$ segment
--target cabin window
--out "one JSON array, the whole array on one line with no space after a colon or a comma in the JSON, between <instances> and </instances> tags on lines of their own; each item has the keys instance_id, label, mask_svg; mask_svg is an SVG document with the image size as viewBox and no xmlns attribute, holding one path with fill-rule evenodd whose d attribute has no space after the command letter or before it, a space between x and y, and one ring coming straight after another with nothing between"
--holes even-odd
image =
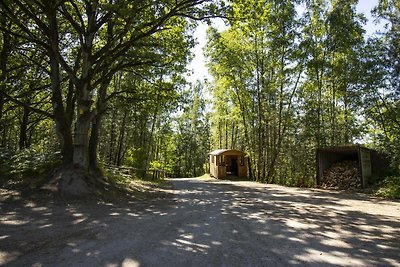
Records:
<instances>
[{"instance_id":1,"label":"cabin window","mask_svg":"<svg viewBox=\"0 0 400 267\"><path fill-rule=\"evenodd\" d=\"M243 166L244 164L244 156L241 156L240 159L240 165Z\"/></svg>"},{"instance_id":2,"label":"cabin window","mask_svg":"<svg viewBox=\"0 0 400 267\"><path fill-rule=\"evenodd\" d=\"M225 159L224 155L220 155L220 164L222 167L225 163Z\"/></svg>"},{"instance_id":3,"label":"cabin window","mask_svg":"<svg viewBox=\"0 0 400 267\"><path fill-rule=\"evenodd\" d=\"M215 162L214 155L210 155L211 159L211 163L214 163Z\"/></svg>"}]
</instances>

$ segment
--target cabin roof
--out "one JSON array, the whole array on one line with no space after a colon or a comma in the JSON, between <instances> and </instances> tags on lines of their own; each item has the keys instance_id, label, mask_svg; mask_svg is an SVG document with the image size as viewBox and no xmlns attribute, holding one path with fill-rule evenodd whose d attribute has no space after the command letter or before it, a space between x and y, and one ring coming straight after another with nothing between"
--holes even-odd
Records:
<instances>
[{"instance_id":1,"label":"cabin roof","mask_svg":"<svg viewBox=\"0 0 400 267\"><path fill-rule=\"evenodd\" d=\"M209 153L209 155L227 155L225 154L234 155L245 155L245 153L239 150L231 149L218 149L216 150L215 150Z\"/></svg>"}]
</instances>

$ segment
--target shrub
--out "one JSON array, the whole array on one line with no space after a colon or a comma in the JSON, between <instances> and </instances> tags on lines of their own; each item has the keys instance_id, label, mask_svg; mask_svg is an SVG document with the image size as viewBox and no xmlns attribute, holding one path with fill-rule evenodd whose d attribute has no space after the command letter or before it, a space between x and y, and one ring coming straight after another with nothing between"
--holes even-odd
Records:
<instances>
[{"instance_id":1,"label":"shrub","mask_svg":"<svg viewBox=\"0 0 400 267\"><path fill-rule=\"evenodd\" d=\"M383 197L385 198L400 199L400 176L389 176L382 181L376 193L377 196Z\"/></svg>"},{"instance_id":2,"label":"shrub","mask_svg":"<svg viewBox=\"0 0 400 267\"><path fill-rule=\"evenodd\" d=\"M10 179L19 179L35 175L40 174L53 168L61 162L61 157L60 152L55 152L55 151L39 149L36 147L32 147L20 151L14 152L9 150L3 149L0 150L0 173L3 178Z\"/></svg>"}]
</instances>

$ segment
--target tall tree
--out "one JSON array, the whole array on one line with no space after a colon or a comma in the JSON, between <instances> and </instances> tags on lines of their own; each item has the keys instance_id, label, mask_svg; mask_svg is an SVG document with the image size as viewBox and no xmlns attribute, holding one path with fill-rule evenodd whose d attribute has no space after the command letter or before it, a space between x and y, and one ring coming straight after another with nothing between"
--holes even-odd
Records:
<instances>
[{"instance_id":1,"label":"tall tree","mask_svg":"<svg viewBox=\"0 0 400 267\"><path fill-rule=\"evenodd\" d=\"M7 1L1 0L1 15L15 25L10 31L3 27L2 31L26 40L32 47L45 53L49 67L51 86L53 112L41 112L55 121L57 131L61 141L64 162L84 171L96 170L98 131L101 125L101 117L104 112L106 100L110 97L108 87L113 76L119 71L136 69L141 66L163 64L174 58L164 52L167 46L163 43L165 37L172 36L175 29L187 29L189 24L188 19L202 19L214 16L219 12L219 3L203 0L150 2L146 1L29 1L20 0L13 2L13 9ZM71 85L64 89L62 81L65 74Z\"/></svg>"},{"instance_id":2,"label":"tall tree","mask_svg":"<svg viewBox=\"0 0 400 267\"><path fill-rule=\"evenodd\" d=\"M379 33L375 36L369 38L364 49L363 66L364 75L361 81L363 88L364 98L363 109L369 134L372 138L375 147L391 156L392 164L396 171L400 171L399 143L400 121L400 92L399 88L400 82L400 47L399 49L400 36L399 32L400 26L399 11L400 13L400 5L395 1L379 1L379 5L374 10L375 17L385 23L386 31Z\"/></svg>"}]
</instances>

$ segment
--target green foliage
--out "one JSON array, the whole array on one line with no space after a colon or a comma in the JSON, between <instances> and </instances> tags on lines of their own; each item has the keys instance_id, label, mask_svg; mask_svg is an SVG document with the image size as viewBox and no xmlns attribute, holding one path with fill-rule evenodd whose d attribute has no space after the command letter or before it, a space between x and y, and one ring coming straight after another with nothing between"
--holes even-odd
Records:
<instances>
[{"instance_id":1,"label":"green foliage","mask_svg":"<svg viewBox=\"0 0 400 267\"><path fill-rule=\"evenodd\" d=\"M136 148L132 147L128 149L128 152L126 157L124 161L125 165L138 168L143 168L144 164L145 164L146 152L144 148Z\"/></svg>"},{"instance_id":2,"label":"green foliage","mask_svg":"<svg viewBox=\"0 0 400 267\"><path fill-rule=\"evenodd\" d=\"M363 108L367 131L371 138L371 142L376 147L391 157L391 163L395 172L400 173L400 115L400 77L399 73L400 67L400 54L399 45L400 37L399 33L400 21L399 17L400 7L398 1L379 1L379 5L373 10L377 19L384 19L387 31L378 35L368 39L363 49L364 55L368 55L363 58L362 70L364 74L361 80L361 84L363 95Z\"/></svg>"},{"instance_id":3,"label":"green foliage","mask_svg":"<svg viewBox=\"0 0 400 267\"><path fill-rule=\"evenodd\" d=\"M119 171L116 169L111 169L103 167L100 168L102 173L107 180L109 182L116 185L123 185L129 183L132 179L133 181L134 177L130 175L124 174L123 172Z\"/></svg>"},{"instance_id":4,"label":"green foliage","mask_svg":"<svg viewBox=\"0 0 400 267\"><path fill-rule=\"evenodd\" d=\"M4 178L9 176L11 171L12 171L11 164L11 159L14 155L14 154L11 150L3 148L1 148L0 151L0 176Z\"/></svg>"},{"instance_id":5,"label":"green foliage","mask_svg":"<svg viewBox=\"0 0 400 267\"><path fill-rule=\"evenodd\" d=\"M0 149L0 181L3 185L17 187L23 187L29 184L39 184L46 181L50 172L61 163L61 157L60 153L53 150L43 150L40 146L33 147L35 146L15 152L12 152L6 149Z\"/></svg>"},{"instance_id":6,"label":"green foliage","mask_svg":"<svg viewBox=\"0 0 400 267\"><path fill-rule=\"evenodd\" d=\"M162 162L156 161L152 161L150 164L150 168L155 169L159 169L163 168L163 166Z\"/></svg>"},{"instance_id":7,"label":"green foliage","mask_svg":"<svg viewBox=\"0 0 400 267\"><path fill-rule=\"evenodd\" d=\"M204 167L203 167L207 160L207 154L210 148L210 128L208 116L205 109L206 102L203 95L204 91L204 85L198 82L185 92L185 103L182 108L181 113L176 119L176 127L174 130L175 133L172 140L174 149L171 156L170 164L173 174L178 177L195 177L204 174Z\"/></svg>"},{"instance_id":8,"label":"green foliage","mask_svg":"<svg viewBox=\"0 0 400 267\"><path fill-rule=\"evenodd\" d=\"M379 188L376 192L375 194L378 196L386 198L396 199L400 199L400 176L391 176L386 178L380 183Z\"/></svg>"}]
</instances>

